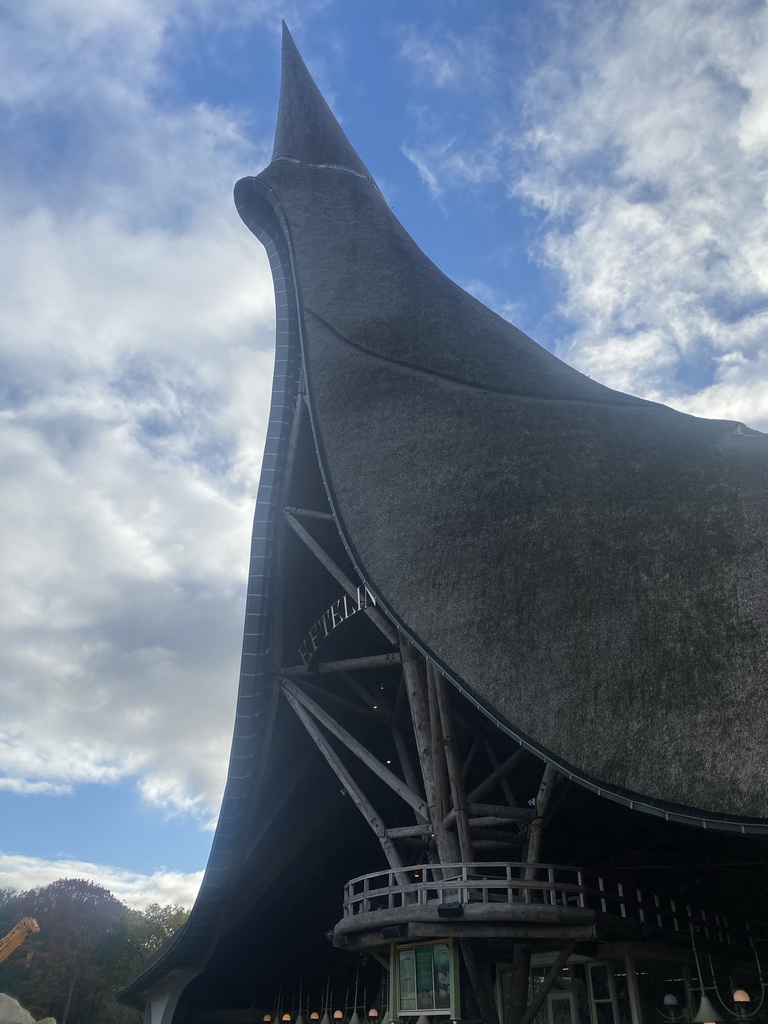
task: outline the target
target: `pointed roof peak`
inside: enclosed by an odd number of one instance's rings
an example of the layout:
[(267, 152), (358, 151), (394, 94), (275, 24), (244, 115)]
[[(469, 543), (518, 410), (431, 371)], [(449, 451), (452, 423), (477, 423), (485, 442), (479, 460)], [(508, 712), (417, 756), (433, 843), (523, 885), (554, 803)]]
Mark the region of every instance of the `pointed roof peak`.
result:
[(272, 159), (287, 158), (315, 165), (328, 165), (346, 168), (373, 180), (370, 173), (350, 143), (311, 76), (284, 21), (282, 25), (282, 67), (280, 97)]

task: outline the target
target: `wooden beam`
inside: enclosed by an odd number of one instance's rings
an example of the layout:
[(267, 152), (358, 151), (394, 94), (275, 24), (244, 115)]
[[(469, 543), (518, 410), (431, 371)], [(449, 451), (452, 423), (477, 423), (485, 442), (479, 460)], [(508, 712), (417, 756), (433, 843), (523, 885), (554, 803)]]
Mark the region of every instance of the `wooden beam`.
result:
[(390, 828), (386, 830), (386, 834), (392, 838), (407, 838), (433, 835), (431, 825), (427, 824), (419, 824), (416, 825)]
[(479, 800), (488, 793), (498, 784), (500, 780), (508, 775), (511, 771), (527, 754), (524, 748), (520, 748), (512, 754), (480, 784), (472, 791), (468, 795), (468, 800), (470, 803), (474, 801)]
[(412, 791), (388, 768), (383, 764), (365, 747), (307, 695), (294, 683), (287, 679), (282, 679), (281, 684), (283, 689), (333, 735), (339, 740), (360, 760), (390, 788), (420, 814), (427, 816), (427, 806), (420, 796)]
[[(499, 925), (488, 923), (468, 924), (462, 921), (453, 924), (449, 919), (444, 919), (439, 922), (439, 930), (434, 924), (410, 923), (407, 929), (407, 940), (425, 941), (433, 940), (438, 931), (441, 937), (459, 939), (468, 937), (483, 940), (494, 939), (547, 941), (548, 947), (558, 946), (563, 940), (572, 937), (582, 941), (595, 939), (595, 931), (593, 926), (554, 927), (549, 926)], [(374, 931), (352, 933), (346, 937), (342, 948), (358, 952), (364, 951), (369, 953), (374, 949), (388, 946), (390, 940), (384, 938), (380, 930)]]
[(371, 692), (368, 687), (358, 680), (350, 672), (342, 672), (338, 674), (342, 680), (352, 689), (370, 706), (374, 704), (378, 704), (380, 708), (386, 711), (390, 719), (392, 716), (392, 707), (383, 690), (383, 687), (375, 693)]
[(373, 655), (359, 658), (325, 662), (320, 662), (310, 670), (304, 665), (296, 665), (279, 669), (279, 674), (291, 677), (302, 677), (311, 676), (317, 673), (336, 673), (344, 671), (354, 671), (366, 669), (376, 669), (394, 667), (401, 665), (401, 658), (399, 653), (394, 652), (385, 654)]
[[(498, 816), (487, 815), (483, 816), (470, 816), (470, 827), (474, 829), (478, 827), (487, 827), (508, 826), (514, 824), (509, 818)], [(530, 817), (525, 820), (532, 820)]]
[[(479, 808), (487, 808), (493, 805), (469, 804), (469, 816), (474, 819), (476, 824), (495, 825), (529, 822), (536, 818), (536, 810), (524, 808), (504, 808), (509, 812), (514, 812), (514, 818), (511, 813), (501, 814), (482, 814), (476, 813)], [(455, 821), (455, 810), (451, 810), (444, 820), (445, 827), (450, 827)]]
[(522, 833), (507, 833), (500, 831), (485, 828), (477, 829), (473, 828), (473, 841), (493, 840), (500, 841), (505, 845), (518, 847), (522, 846), (524, 838)]
[(283, 510), (286, 513), (304, 518), (309, 518), (324, 521), (336, 522), (332, 513), (293, 507), (285, 506)]
[(572, 941), (562, 949), (546, 976), (543, 983), (532, 1000), (518, 1024), (531, 1024), (546, 1000), (548, 994), (558, 979), (563, 968), (574, 951), (576, 943)]
[[(335, 562), (329, 556), (322, 547), (290, 512), (284, 510), (284, 517), (295, 533), (350, 596), (356, 599), (358, 588)], [(375, 607), (368, 607), (362, 610), (383, 634), (393, 646), (397, 646), (398, 640), (398, 633)]]
[(529, 808), (511, 807), (504, 805), (498, 805), (472, 802), (469, 806), (470, 813), (477, 815), (489, 815), (497, 817), (504, 818), (517, 822), (530, 820), (536, 816), (535, 810)]
[(519, 844), (512, 841), (509, 841), (515, 838), (511, 835), (509, 840), (500, 841), (494, 840), (475, 839), (473, 844), (476, 850), (505, 850), (511, 847), (519, 846)]
[(340, 707), (385, 725), (390, 725), (389, 716), (373, 709), (370, 704), (365, 706), (345, 699), (312, 683), (302, 677), (301, 684), (303, 691), (312, 693), (317, 697), (325, 699)]
[(469, 750), (462, 765), (462, 775), (466, 778), (481, 743), (481, 733), (477, 732), (475, 735)]
[(402, 886), (408, 883), (407, 875), (401, 873), (404, 866), (396, 847), (387, 835), (384, 823), (331, 747), (311, 717), (294, 697), (283, 688), (282, 692), (302, 723), (319, 750), (379, 840), (391, 869), (397, 872)]
[[(506, 778), (502, 777), (499, 781), (502, 790), (509, 806), (515, 808), (519, 806), (517, 801)], [(498, 769), (500, 765), (499, 759), (487, 735), (483, 739), (485, 748), (492, 766), (494, 770)]]

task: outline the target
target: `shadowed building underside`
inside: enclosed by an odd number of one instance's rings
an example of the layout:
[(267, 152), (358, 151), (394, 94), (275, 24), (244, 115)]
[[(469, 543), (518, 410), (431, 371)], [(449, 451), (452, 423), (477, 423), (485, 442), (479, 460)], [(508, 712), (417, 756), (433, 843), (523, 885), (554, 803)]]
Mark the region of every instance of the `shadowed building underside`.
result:
[[(309, 937), (328, 929), (338, 947), (384, 956), (392, 939), (456, 941), (462, 952), (462, 976), (475, 1001), (469, 1012), (492, 1024), (495, 998), (509, 1021), (529, 1022), (544, 1004), (526, 1006), (531, 950), (556, 972), (580, 955), (588, 973), (595, 951), (574, 951), (573, 942), (642, 942), (672, 943), (694, 931), (691, 888), (746, 915), (750, 902), (722, 866), (739, 862), (760, 873), (765, 861), (760, 836), (768, 832), (765, 752), (768, 747), (768, 438), (736, 422), (699, 419), (604, 387), (564, 364), (447, 279), (405, 233), (325, 103), (286, 31), (283, 46), (283, 78), (273, 161), (264, 172), (235, 186), (239, 215), (266, 246), (275, 281), (278, 343), (272, 409), (256, 512), (238, 712), (227, 791), (203, 887), (187, 927), (124, 995), (150, 1004), (152, 1024), (226, 1018), (221, 1007), (267, 1006), (270, 979), (307, 976), (285, 964), (293, 949), (316, 984), (354, 962)], [(509, 998), (500, 970), (490, 988), (487, 965), (504, 958), (506, 940), (513, 963)], [(719, 919), (702, 941), (735, 945)], [(338, 911), (344, 882), (382, 867), (384, 873), (347, 886), (343, 914)], [(640, 1024), (642, 993), (630, 987), (631, 1018)], [(552, 866), (539, 861), (547, 816), (547, 848)], [(598, 983), (589, 981), (595, 1024)], [(617, 1023), (622, 998), (611, 981)]]

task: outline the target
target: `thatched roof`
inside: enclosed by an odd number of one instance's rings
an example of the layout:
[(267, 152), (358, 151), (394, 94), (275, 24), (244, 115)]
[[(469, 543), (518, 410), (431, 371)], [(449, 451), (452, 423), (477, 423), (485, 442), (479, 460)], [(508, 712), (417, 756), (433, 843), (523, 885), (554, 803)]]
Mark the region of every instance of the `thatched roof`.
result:
[(570, 368), (447, 279), (424, 255), (395, 218), (323, 100), (286, 32), (279, 122), (274, 162), (256, 179), (273, 190), (287, 219), (303, 324), (303, 341), (314, 425), (335, 511), (361, 573), (397, 621), (461, 688), (477, 697), (509, 730), (580, 779), (645, 802), (689, 808), (695, 818), (767, 816), (768, 676), (768, 438), (735, 422), (702, 420), (607, 388)]
[[(591, 790), (658, 815), (735, 831), (768, 832), (768, 687), (768, 438), (735, 422), (698, 419), (604, 387), (563, 363), (451, 282), (426, 258), (392, 213), (315, 86), (286, 29), (283, 46), (283, 80), (273, 162), (260, 176), (240, 180), (235, 191), (239, 213), (268, 249), (277, 296), (277, 353), (270, 419), (255, 519), (238, 710), (226, 793), (203, 886), (187, 925), (121, 996), (133, 1002), (163, 978), (183, 980), (204, 969), (216, 950), (230, 964), (238, 946), (221, 945), (227, 929), (255, 934), (247, 908), (266, 899), (277, 872), (325, 826), (331, 796), (319, 790), (325, 779), (298, 762), (288, 720), (275, 719), (273, 650), (275, 523), (280, 512), (299, 357), (303, 354), (313, 429), (328, 495), (342, 538), (361, 576), (388, 614), (473, 702), (510, 734)], [(307, 821), (298, 832), (292, 814), (299, 790)]]

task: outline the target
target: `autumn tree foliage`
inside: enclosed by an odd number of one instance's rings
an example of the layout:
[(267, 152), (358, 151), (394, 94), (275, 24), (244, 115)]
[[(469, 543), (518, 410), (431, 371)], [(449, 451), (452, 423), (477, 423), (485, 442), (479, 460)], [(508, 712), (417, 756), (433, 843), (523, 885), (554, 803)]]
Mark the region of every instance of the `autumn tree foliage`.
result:
[(187, 912), (179, 906), (152, 904), (144, 911), (132, 910), (99, 885), (82, 879), (62, 879), (43, 887), (23, 892), (0, 890), (0, 935), (6, 934), (22, 916), (33, 916), (41, 928), (0, 966), (0, 990), (14, 997), (37, 1018), (52, 1016), (61, 1024), (138, 1024), (139, 1013), (117, 1003), (113, 993), (133, 979), (163, 942), (186, 920)]

